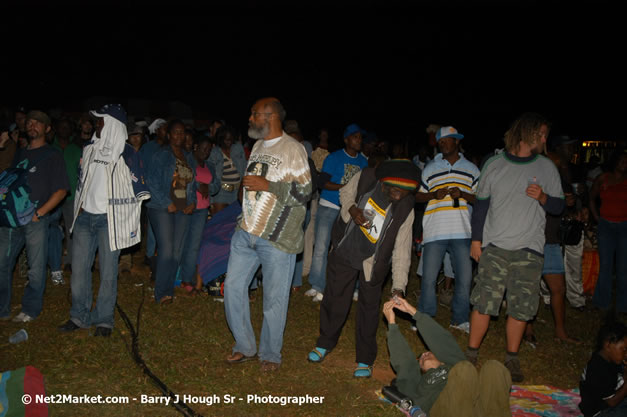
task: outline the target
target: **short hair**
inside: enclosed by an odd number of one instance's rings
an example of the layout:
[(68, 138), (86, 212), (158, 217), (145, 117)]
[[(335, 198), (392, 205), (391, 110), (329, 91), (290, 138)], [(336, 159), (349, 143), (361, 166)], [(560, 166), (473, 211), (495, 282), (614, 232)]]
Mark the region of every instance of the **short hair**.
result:
[(168, 134), (170, 134), (176, 125), (181, 125), (185, 131), (186, 127), (182, 120), (178, 119), (174, 119), (170, 121), (167, 126), (167, 130)]
[(203, 142), (213, 143), (213, 139), (206, 135), (202, 134), (199, 134), (194, 137), (194, 144), (200, 146)]
[(504, 141), (506, 150), (511, 153), (517, 150), (521, 142), (524, 142), (529, 145), (533, 145), (538, 139), (538, 134), (542, 125), (545, 125), (550, 128), (550, 122), (542, 116), (536, 113), (525, 113), (514, 121), (505, 135)]
[(281, 122), (283, 122), (284, 121), (286, 116), (286, 112), (284, 108), (280, 102), (276, 99), (271, 99), (267, 104), (267, 106), (271, 108), (273, 112), (277, 113)]
[(609, 320), (603, 325), (599, 331), (597, 339), (597, 351), (603, 350), (604, 345), (608, 342), (612, 344), (616, 343), (620, 341), (627, 336), (627, 329), (624, 324), (618, 321), (613, 320)]
[(222, 147), (223, 143), (224, 145), (224, 140), (228, 134), (232, 134), (231, 135), (233, 139), (233, 142), (235, 142), (237, 138), (237, 133), (234, 128), (228, 125), (222, 125), (216, 132), (215, 139), (218, 146)]

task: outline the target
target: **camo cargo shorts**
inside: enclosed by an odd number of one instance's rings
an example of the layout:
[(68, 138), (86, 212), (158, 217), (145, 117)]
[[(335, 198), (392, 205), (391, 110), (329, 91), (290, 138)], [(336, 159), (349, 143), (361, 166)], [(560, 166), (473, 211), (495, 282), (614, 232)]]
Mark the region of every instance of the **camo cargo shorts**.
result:
[(475, 286), (471, 295), (470, 301), (476, 311), (493, 316), (497, 316), (505, 293), (507, 297), (507, 314), (516, 320), (525, 321), (531, 320), (537, 313), (540, 291), (540, 282), (543, 265), (543, 257), (524, 250), (511, 251), (492, 246), (488, 246), (483, 250), (478, 267), (478, 273), (475, 279)]

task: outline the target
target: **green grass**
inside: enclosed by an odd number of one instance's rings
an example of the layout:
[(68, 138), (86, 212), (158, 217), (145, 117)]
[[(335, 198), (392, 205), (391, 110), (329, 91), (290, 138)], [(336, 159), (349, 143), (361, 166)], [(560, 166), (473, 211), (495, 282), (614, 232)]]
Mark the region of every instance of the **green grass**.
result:
[[(142, 255), (137, 253), (133, 273), (119, 276), (118, 302), (134, 324), (139, 306), (143, 302), (139, 334), (139, 350), (148, 367), (176, 394), (200, 397), (220, 397), (220, 404), (189, 404), (197, 413), (208, 416), (400, 416), (398, 411), (377, 399), (374, 392), (393, 379), (386, 344), (386, 326), (382, 317), (377, 336), (379, 351), (372, 379), (358, 380), (352, 377), (355, 364), (354, 335), (354, 310), (350, 314), (337, 347), (322, 364), (307, 363), (306, 356), (318, 337), (319, 305), (303, 295), (303, 289), (292, 296), (285, 330), (282, 367), (278, 372), (267, 374), (260, 372), (258, 363), (254, 361), (236, 365), (226, 365), (224, 359), (230, 352), (233, 340), (226, 323), (223, 304), (205, 295), (189, 298), (178, 292), (173, 305), (161, 306), (154, 303), (147, 268), (139, 264)], [(93, 331), (81, 330), (68, 334), (60, 334), (55, 328), (69, 318), (70, 301), (69, 284), (57, 287), (48, 284), (45, 296), (43, 313), (34, 322), (23, 324), (0, 321), (0, 372), (30, 365), (44, 373), (47, 394), (126, 396), (132, 399), (126, 405), (51, 404), (50, 416), (181, 416), (172, 406), (140, 403), (141, 395), (157, 396), (162, 394), (132, 359), (130, 333), (116, 312), (116, 330), (109, 339), (92, 336)], [(553, 325), (550, 311), (540, 306), (539, 317), (535, 329), (539, 344), (535, 350), (523, 343), (519, 354), (527, 385), (546, 384), (566, 389), (576, 387), (582, 370), (593, 347), (593, 341), (601, 319), (598, 313), (589, 311), (583, 313), (567, 308), (567, 327), (572, 335), (585, 341), (581, 346), (563, 345), (553, 341)], [(480, 352), (480, 364), (487, 359), (503, 360), (505, 351), (504, 314), (492, 321)], [(323, 404), (302, 405), (248, 404), (246, 395), (324, 396)], [(411, 331), (409, 322), (400, 320), (400, 327), (418, 356), (425, 348)], [(253, 323), (258, 336), (262, 318), (262, 293), (250, 304)], [(14, 280), (12, 314), (17, 314), (25, 280), (16, 276)], [(16, 345), (8, 344), (8, 336), (25, 327), (29, 334), (29, 341)], [(411, 273), (407, 298), (414, 304), (419, 283), (416, 275)], [(448, 326), (450, 311), (439, 306), (437, 321)], [(468, 336), (453, 330), (461, 347), (466, 348)], [(224, 404), (224, 395), (236, 397), (234, 404)], [(390, 286), (388, 281), (383, 293), (388, 295)]]

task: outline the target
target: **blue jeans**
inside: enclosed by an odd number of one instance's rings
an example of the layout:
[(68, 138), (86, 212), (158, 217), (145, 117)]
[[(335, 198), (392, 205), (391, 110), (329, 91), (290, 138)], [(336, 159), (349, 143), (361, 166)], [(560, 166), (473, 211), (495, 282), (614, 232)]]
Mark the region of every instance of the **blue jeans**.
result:
[[(297, 254), (293, 277), (292, 280), (292, 287), (298, 287), (302, 286), (303, 265), (304, 261), (303, 257), (305, 252), (300, 252), (302, 253)], [(310, 221), (311, 215), (310, 205), (308, 203), (307, 207), (306, 214), (303, 225), (303, 231), (306, 230)]]
[(155, 234), (158, 251), (155, 278), (155, 299), (158, 303), (165, 296), (173, 296), (177, 270), (182, 257), (182, 253), (190, 215), (186, 215), (179, 211), (172, 213), (168, 213), (167, 209), (148, 208), (148, 212), (149, 218)]
[(455, 274), (455, 288), (451, 307), (452, 311), (451, 324), (455, 325), (468, 322), (470, 309), (470, 289), (472, 274), (472, 264), (470, 256), (470, 239), (449, 239), (425, 243), (422, 253), (424, 260), (421, 290), (418, 306), (419, 311), (435, 317), (437, 310), (437, 304), (435, 291), (436, 283), (445, 252), (449, 251)]
[(627, 314), (627, 222), (616, 223), (605, 220), (601, 218), (598, 225), (598, 247), (600, 267), (599, 276), (594, 292), (592, 303), (597, 307), (603, 309), (610, 309), (612, 301), (612, 271), (616, 262), (617, 293), (616, 298), (616, 310)]
[(319, 204), (316, 218), (315, 237), (312, 261), (309, 277), (309, 282), (312, 288), (320, 292), (324, 292), (326, 281), (326, 272), (328, 252), (331, 238), (331, 234), (332, 228), (339, 214), (339, 210), (324, 206)]
[(198, 261), (198, 254), (204, 228), (204, 226), (208, 216), (208, 208), (196, 210), (189, 216), (189, 221), (187, 227), (187, 232), (184, 245), (180, 268), (180, 278), (182, 282), (195, 285), (196, 281), (196, 273)]
[(24, 226), (16, 228), (0, 227), (0, 317), (8, 317), (10, 312), (11, 295), (13, 272), (17, 257), (25, 245), (28, 263), (28, 284), (25, 289), (22, 299), (22, 312), (34, 318), (40, 314), (43, 306), (43, 297), (46, 281), (46, 262), (48, 242), (49, 224), (49, 216), (44, 216), (37, 222), (32, 222)]
[(281, 352), (289, 299), (291, 279), (293, 274), (296, 255), (286, 253), (274, 247), (269, 241), (250, 234), (240, 229), (235, 232), (232, 238), (226, 279), (224, 283), (224, 303), (227, 322), (235, 340), (233, 352), (239, 352), (247, 356), (253, 356), (257, 351), (254, 331), (251, 323), (248, 293), (248, 288), (258, 267), (261, 263), (263, 274), (263, 320), (259, 345), (259, 359), (277, 363), (281, 363)]
[(61, 267), (63, 248), (63, 236), (64, 238), (63, 229), (59, 223), (62, 213), (62, 207), (59, 206), (51, 212), (50, 211), (49, 224), (48, 249), (47, 262), (51, 272), (60, 271)]
[[(73, 232), (73, 241), (72, 276), (71, 281), (72, 303), (70, 311), (70, 318), (78, 327), (87, 328), (93, 325), (103, 327), (114, 328), (114, 311), (117, 295), (118, 262), (120, 250), (111, 251), (109, 240), (107, 214), (94, 214), (83, 211), (78, 216), (75, 222)], [(92, 274), (91, 269), (95, 256), (98, 250), (100, 278), (100, 283), (96, 305), (92, 312)]]
[(152, 225), (151, 224), (150, 219), (148, 219), (147, 224), (146, 250), (146, 255), (149, 259), (150, 258), (154, 256), (156, 251), (156, 240)]

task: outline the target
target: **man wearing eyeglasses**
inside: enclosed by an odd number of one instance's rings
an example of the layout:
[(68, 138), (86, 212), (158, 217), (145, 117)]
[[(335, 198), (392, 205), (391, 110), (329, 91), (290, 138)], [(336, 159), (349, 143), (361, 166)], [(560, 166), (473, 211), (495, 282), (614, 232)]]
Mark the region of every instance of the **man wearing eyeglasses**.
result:
[[(285, 111), (277, 98), (265, 98), (256, 102), (250, 111), (248, 136), (258, 140), (253, 147), (248, 163), (247, 175), (243, 177), (242, 212), (232, 239), (227, 274), (224, 285), (224, 297), (226, 317), (235, 341), (232, 352), (226, 359), (227, 363), (234, 364), (252, 360), (258, 353), (262, 372), (277, 371), (281, 363), (281, 352), (292, 277), (295, 265), (296, 254), (303, 250), (304, 233), (302, 227), (306, 210), (305, 206), (311, 195), (312, 188), (310, 171), (305, 150), (301, 144), (282, 130), (282, 123), (285, 117)], [(253, 276), (261, 264), (263, 272), (263, 321), (258, 351), (250, 316), (248, 288)]]

